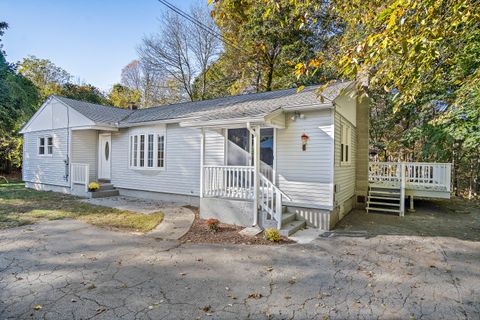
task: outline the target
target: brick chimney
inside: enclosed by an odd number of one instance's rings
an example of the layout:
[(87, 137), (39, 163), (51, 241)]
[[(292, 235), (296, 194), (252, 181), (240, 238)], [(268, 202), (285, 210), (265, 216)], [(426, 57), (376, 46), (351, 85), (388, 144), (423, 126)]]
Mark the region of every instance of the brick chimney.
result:
[(133, 102), (129, 102), (129, 107), (127, 107), (131, 110), (137, 110), (138, 108), (138, 106)]

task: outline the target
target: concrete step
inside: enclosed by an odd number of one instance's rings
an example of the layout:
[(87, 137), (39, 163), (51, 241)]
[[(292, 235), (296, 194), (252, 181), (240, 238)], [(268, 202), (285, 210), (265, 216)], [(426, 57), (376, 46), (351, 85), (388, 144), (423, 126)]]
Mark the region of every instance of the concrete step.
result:
[(114, 184), (108, 183), (100, 183), (100, 189), (99, 189), (100, 191), (107, 190), (112, 190), (116, 188), (112, 185)]
[(111, 190), (100, 190), (93, 192), (91, 192), (91, 197), (94, 198), (102, 198), (106, 197), (117, 196), (119, 195), (119, 191), (115, 189)]
[(282, 215), (282, 225), (285, 225), (295, 220), (296, 220), (296, 213), (292, 213), (284, 212)]
[(295, 220), (285, 225), (282, 225), (282, 229), (280, 230), (279, 231), (282, 236), (289, 236), (298, 231), (306, 227), (306, 221), (304, 220)]
[(400, 203), (396, 202), (398, 203), (386, 202), (381, 202), (367, 201), (367, 205), (372, 205), (370, 204), (378, 205), (389, 206), (396, 207), (400, 207)]
[(367, 214), (370, 211), (375, 211), (386, 212), (390, 212), (399, 214), (400, 212), (400, 210), (396, 209), (391, 209), (375, 207), (367, 206), (366, 211), (367, 209)]

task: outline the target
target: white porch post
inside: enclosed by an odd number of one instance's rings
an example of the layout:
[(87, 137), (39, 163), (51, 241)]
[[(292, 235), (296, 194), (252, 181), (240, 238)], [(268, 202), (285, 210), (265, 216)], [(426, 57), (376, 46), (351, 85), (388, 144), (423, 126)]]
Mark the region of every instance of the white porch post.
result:
[(204, 194), (204, 167), (205, 147), (205, 135), (204, 128), (202, 128), (201, 131), (201, 144), (200, 149), (201, 147), (200, 154), (200, 198), (202, 198)]
[(260, 171), (260, 126), (255, 126), (252, 131), (253, 131), (254, 143), (253, 149), (254, 165), (254, 216), (253, 225), (256, 226), (258, 225), (258, 217), (259, 199), (260, 189), (259, 191)]

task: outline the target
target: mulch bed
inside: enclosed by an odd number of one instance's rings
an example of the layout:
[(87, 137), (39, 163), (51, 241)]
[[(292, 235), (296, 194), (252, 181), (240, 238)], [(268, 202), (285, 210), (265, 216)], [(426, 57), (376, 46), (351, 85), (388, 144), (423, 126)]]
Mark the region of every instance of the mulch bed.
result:
[(244, 236), (238, 233), (245, 228), (243, 227), (221, 223), (219, 223), (219, 230), (215, 233), (210, 230), (204, 219), (200, 219), (199, 215), (198, 208), (189, 206), (189, 208), (195, 212), (195, 219), (189, 232), (180, 239), (183, 243), (202, 243), (225, 244), (234, 244), (257, 245), (279, 245), (291, 243), (295, 242), (284, 237), (278, 242), (272, 242), (263, 238), (263, 232), (254, 237)]

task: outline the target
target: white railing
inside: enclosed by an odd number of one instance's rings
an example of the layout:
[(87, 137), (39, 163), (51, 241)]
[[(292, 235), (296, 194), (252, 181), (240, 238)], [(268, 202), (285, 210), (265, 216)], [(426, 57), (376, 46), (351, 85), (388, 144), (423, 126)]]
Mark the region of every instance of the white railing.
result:
[(241, 199), (254, 199), (254, 167), (246, 166), (203, 166), (203, 196), (208, 197), (217, 197)]
[(420, 163), (398, 162), (369, 162), (369, 181), (373, 183), (379, 183), (389, 185), (394, 185), (400, 187), (403, 181), (405, 188), (445, 191), (451, 191), (451, 163)]
[(80, 184), (85, 186), (85, 191), (88, 191), (89, 177), (89, 164), (75, 163), (71, 163), (71, 185), (76, 184)]
[(291, 199), (276, 186), (266, 177), (262, 174), (260, 174), (259, 186), (260, 190), (260, 196), (259, 203), (260, 207), (265, 214), (264, 220), (269, 221), (276, 221), (278, 230), (282, 229), (282, 197), (284, 197), (291, 202)]

